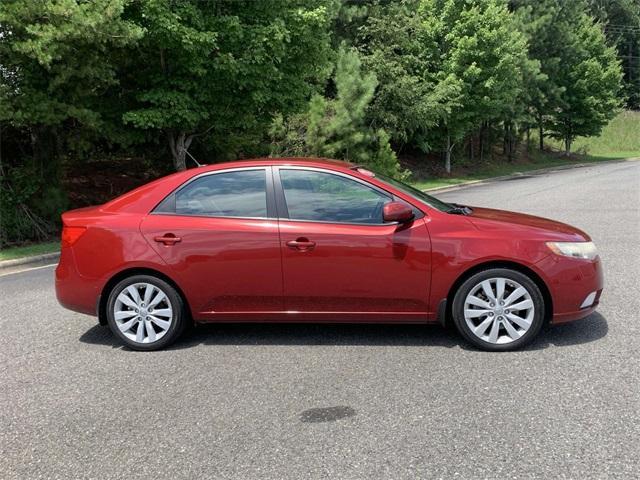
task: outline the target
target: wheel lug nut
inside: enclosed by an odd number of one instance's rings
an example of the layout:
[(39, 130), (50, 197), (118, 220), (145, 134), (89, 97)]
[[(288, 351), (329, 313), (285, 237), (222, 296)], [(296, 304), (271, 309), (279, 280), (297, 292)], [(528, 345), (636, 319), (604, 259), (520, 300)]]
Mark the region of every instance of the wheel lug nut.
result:
[(494, 315), (493, 311), (492, 313), (491, 311), (489, 314), (490, 317), (493, 317)]

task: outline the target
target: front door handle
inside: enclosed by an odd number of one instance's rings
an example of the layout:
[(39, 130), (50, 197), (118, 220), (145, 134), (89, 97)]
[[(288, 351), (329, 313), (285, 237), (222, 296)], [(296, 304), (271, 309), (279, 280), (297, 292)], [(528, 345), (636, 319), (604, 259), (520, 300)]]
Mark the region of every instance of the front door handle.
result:
[(175, 235), (171, 233), (167, 233), (162, 236), (158, 236), (154, 237), (154, 241), (161, 243), (168, 246), (174, 245), (182, 240), (180, 239), (182, 238), (175, 236)]
[(288, 247), (301, 251), (309, 251), (315, 249), (316, 243), (312, 241), (309, 241), (307, 238), (301, 237), (293, 241), (288, 241), (287, 244)]

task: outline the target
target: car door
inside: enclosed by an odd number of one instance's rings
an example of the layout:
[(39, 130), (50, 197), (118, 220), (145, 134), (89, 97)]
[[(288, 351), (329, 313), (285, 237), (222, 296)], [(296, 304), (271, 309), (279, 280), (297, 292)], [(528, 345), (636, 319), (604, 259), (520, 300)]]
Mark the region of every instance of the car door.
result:
[(283, 287), (285, 307), (290, 312), (299, 312), (301, 318), (316, 318), (328, 320), (423, 320), (427, 314), (430, 276), (430, 243), (427, 228), (423, 218), (418, 218), (407, 224), (385, 224), (382, 219), (382, 206), (394, 199), (392, 195), (374, 186), (349, 175), (333, 171), (303, 167), (273, 167), (280, 227), (283, 268)]
[(169, 196), (142, 222), (141, 231), (148, 241), (162, 258), (173, 270), (176, 278), (189, 298), (191, 306), (201, 319), (232, 315), (256, 314), (283, 310), (281, 258), (277, 220), (275, 213), (271, 167), (237, 169), (207, 173), (196, 177)]

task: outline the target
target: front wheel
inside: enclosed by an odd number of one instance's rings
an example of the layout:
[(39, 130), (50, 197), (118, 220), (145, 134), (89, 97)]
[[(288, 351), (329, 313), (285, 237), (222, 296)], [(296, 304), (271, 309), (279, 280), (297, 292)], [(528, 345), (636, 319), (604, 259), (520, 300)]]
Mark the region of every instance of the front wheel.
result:
[(456, 292), (452, 308), (453, 319), (459, 332), (472, 344), (484, 350), (495, 351), (503, 351), (517, 349), (529, 343), (539, 332), (544, 321), (545, 310), (544, 299), (537, 285), (527, 276), (517, 271), (503, 268), (495, 268), (482, 271), (468, 278)]
[(149, 275), (134, 275), (119, 282), (110, 293), (107, 304), (107, 320), (111, 331), (128, 346), (135, 350), (158, 350), (174, 342), (183, 331), (186, 323), (184, 308), (181, 297), (173, 287), (163, 280)]

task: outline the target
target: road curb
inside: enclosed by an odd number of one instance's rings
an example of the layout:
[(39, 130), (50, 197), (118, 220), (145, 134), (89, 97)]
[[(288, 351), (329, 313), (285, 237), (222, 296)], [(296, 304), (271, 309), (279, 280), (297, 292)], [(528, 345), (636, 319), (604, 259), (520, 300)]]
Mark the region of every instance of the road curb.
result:
[(43, 254), (8, 260), (0, 261), (0, 271), (19, 266), (23, 266), (41, 263), (48, 261), (57, 261), (60, 255), (60, 252), (53, 252), (51, 253)]
[(472, 180), (453, 185), (433, 188), (422, 190), (429, 193), (438, 192), (442, 193), (450, 191), (454, 191), (468, 186), (485, 184), (497, 181), (509, 180), (514, 178), (531, 176), (554, 172), (604, 164), (621, 163), (640, 160), (640, 157), (633, 158), (596, 162), (592, 162), (572, 164), (525, 171), (502, 176), (476, 180)]

